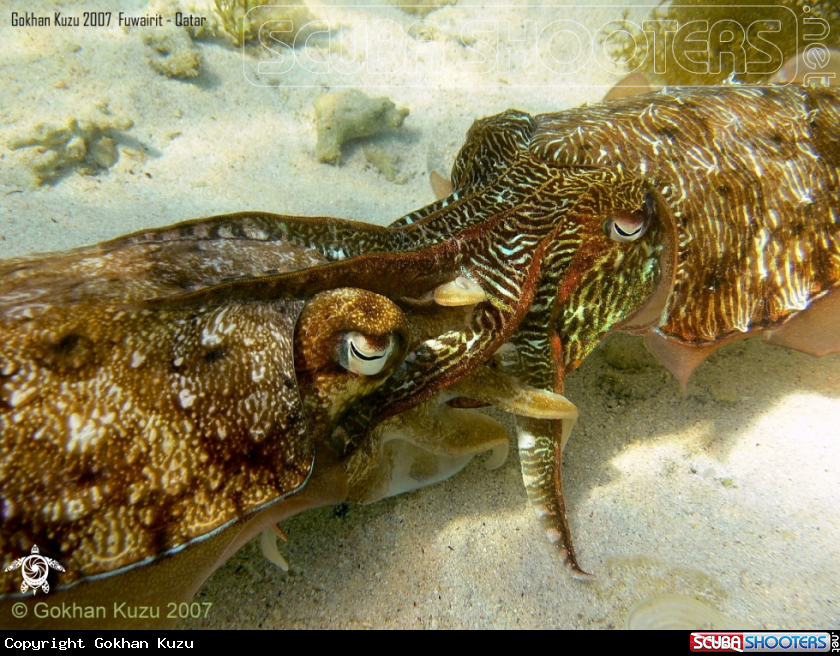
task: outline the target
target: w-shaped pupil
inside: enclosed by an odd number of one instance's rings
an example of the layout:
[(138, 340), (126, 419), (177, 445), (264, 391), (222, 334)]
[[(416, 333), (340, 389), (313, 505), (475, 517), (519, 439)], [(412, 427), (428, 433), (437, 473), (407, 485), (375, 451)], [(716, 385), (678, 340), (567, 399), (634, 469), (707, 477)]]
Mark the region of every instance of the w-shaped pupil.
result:
[(354, 355), (363, 360), (370, 361), (380, 359), (384, 357), (384, 353), (380, 355), (372, 355), (368, 356), (360, 352), (351, 340), (350, 345), (351, 351)]

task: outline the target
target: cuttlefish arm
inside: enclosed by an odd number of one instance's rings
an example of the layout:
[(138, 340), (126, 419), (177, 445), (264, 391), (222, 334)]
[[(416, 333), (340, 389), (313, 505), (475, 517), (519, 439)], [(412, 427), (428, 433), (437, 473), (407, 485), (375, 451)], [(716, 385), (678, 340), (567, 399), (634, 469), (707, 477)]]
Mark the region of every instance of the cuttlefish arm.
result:
[(408, 252), (446, 242), (464, 228), (481, 223), (494, 214), (515, 206), (515, 198), (508, 199), (499, 206), (499, 197), (493, 193), (489, 204), (481, 197), (482, 187), (496, 178), (516, 170), (516, 160), (526, 149), (536, 121), (524, 112), (509, 110), (502, 114), (475, 122), (455, 163), (451, 183), (438, 175), (433, 176), (439, 200), (397, 220), (387, 227), (329, 217), (302, 217), (250, 211), (191, 220), (160, 228), (143, 230), (100, 244), (101, 249), (122, 249), (129, 245), (171, 242), (243, 240), (291, 243), (318, 253), (332, 263), (370, 253)]
[(515, 378), (485, 366), (479, 366), (471, 374), (446, 388), (447, 394), (484, 402), (518, 416), (560, 421), (562, 426), (561, 450), (565, 447), (578, 416), (578, 411), (575, 405), (560, 394), (543, 389), (535, 388), (520, 382)]
[[(570, 264), (561, 267), (563, 248), (550, 248), (543, 265), (543, 275), (530, 311), (511, 338), (519, 356), (503, 370), (538, 388), (562, 395), (566, 374), (576, 368), (600, 340), (611, 331), (645, 329), (657, 323), (664, 309), (674, 274), (676, 245), (674, 219), (656, 191), (631, 177), (612, 180), (608, 193), (604, 186), (594, 183), (579, 198), (586, 220), (581, 222), (580, 238)], [(579, 565), (572, 542), (562, 490), (562, 454), (570, 427), (568, 423), (541, 417), (519, 415), (515, 422), (523, 479), (530, 502), (550, 541), (560, 553), (566, 566), (576, 579), (591, 578)], [(609, 198), (613, 207), (598, 207), (598, 197)], [(641, 207), (637, 214), (631, 216), (623, 208)], [(628, 239), (622, 236), (633, 233), (634, 238)]]
[(318, 253), (328, 261), (338, 261), (369, 252), (381, 252), (395, 249), (392, 232), (386, 228), (372, 224), (329, 217), (302, 217), (252, 211), (248, 211), (190, 220), (159, 228), (142, 230), (99, 244), (101, 250), (119, 250), (128, 246), (175, 242), (199, 242), (244, 241), (289, 243)]
[(570, 430), (577, 417), (577, 408), (562, 396), (528, 386), (487, 366), (479, 366), (465, 378), (441, 390), (434, 396), (421, 404), (381, 422), (367, 434), (367, 440), (345, 460), (350, 489), (349, 500), (367, 503), (436, 483), (460, 471), (476, 454), (488, 451), (493, 452), (484, 465), (489, 469), (495, 469), (503, 464), (507, 456), (510, 438), (507, 432), (495, 419), (477, 412), (449, 405), (456, 400), (461, 404), (467, 401), (491, 405), (518, 415), (557, 419)]

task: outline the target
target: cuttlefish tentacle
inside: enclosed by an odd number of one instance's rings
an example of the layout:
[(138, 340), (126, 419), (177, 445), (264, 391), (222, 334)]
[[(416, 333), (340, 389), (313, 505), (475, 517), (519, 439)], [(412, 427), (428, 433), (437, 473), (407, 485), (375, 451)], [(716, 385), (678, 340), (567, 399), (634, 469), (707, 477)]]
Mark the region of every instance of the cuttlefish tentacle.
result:
[(524, 385), (513, 378), (486, 366), (478, 366), (470, 375), (438, 392), (434, 397), (408, 410), (383, 421), (367, 434), (365, 442), (354, 450), (345, 462), (350, 489), (349, 500), (366, 503), (435, 483), (456, 473), (476, 454), (486, 451), (493, 451), (485, 464), (488, 470), (502, 465), (506, 458), (509, 444), (508, 432), (492, 418), (473, 411), (449, 407), (448, 402), (454, 398), (464, 398), (486, 402), (519, 415), (562, 419), (570, 428), (577, 416), (576, 407), (561, 396)]
[[(421, 296), (463, 269), (488, 298), (475, 306), (467, 326), (427, 340), (415, 348), (384, 386), (355, 408), (346, 424), (353, 446), (364, 442), (362, 435), (381, 421), (432, 397), (438, 390), (459, 380), (502, 345), (533, 308), (532, 301), (538, 283), (550, 273), (559, 284), (552, 289), (558, 301), (542, 308), (555, 317), (559, 305), (570, 312), (568, 345), (564, 350), (569, 366), (575, 366), (595, 344), (581, 338), (585, 332), (595, 338), (634, 312), (649, 296), (658, 271), (660, 252), (655, 228), (637, 244), (618, 244), (605, 233), (603, 225), (617, 212), (645, 212), (647, 182), (623, 170), (554, 168), (538, 161), (531, 161), (527, 177), (521, 168), (507, 169), (501, 180), (461, 200), (452, 200), (461, 213), (480, 196), (484, 213), (490, 216), (480, 221), (465, 216), (454, 236), (419, 251), (400, 253), (371, 253), (346, 262), (252, 280), (235, 281), (176, 299), (164, 299), (164, 305), (201, 302), (222, 298), (266, 300), (281, 294), (304, 294), (340, 284), (356, 284), (387, 295)], [(617, 268), (615, 298), (592, 317), (586, 315), (584, 304), (570, 307), (581, 284), (590, 292), (596, 289), (600, 279), (592, 270), (608, 272)], [(431, 232), (442, 230), (442, 217), (431, 214), (419, 227)], [(559, 468), (552, 460), (552, 491), (560, 507)], [(563, 425), (549, 437), (563, 443)], [(640, 279), (643, 291), (625, 292)], [(545, 390), (554, 391), (554, 380)], [(584, 330), (589, 321), (593, 328)]]
[(450, 477), (466, 466), (475, 455), (487, 451), (493, 452), (486, 464), (490, 468), (502, 465), (506, 458), (509, 446), (509, 436), (506, 430), (493, 418), (472, 411), (450, 408), (445, 401), (451, 397), (446, 393), (440, 393), (420, 404), (382, 422), (366, 434), (366, 439), (344, 462), (349, 488), (348, 500), (363, 503), (371, 503), (380, 499), (428, 486)]
[[(516, 262), (519, 267), (527, 266), (526, 259), (561, 219), (567, 202), (553, 202), (563, 185), (552, 173), (550, 166), (542, 165), (532, 172), (544, 184), (534, 187), (534, 179), (527, 177), (512, 164), (509, 171), (512, 178), (499, 180), (495, 186), (441, 202), (419, 222), (386, 228), (336, 219), (293, 217), (252, 212), (219, 216), (128, 236), (102, 245), (105, 249), (163, 241), (227, 239), (226, 234), (241, 235), (229, 239), (245, 239), (258, 233), (314, 250), (331, 262), (324, 266), (230, 281), (164, 301), (169, 306), (196, 304), (209, 297), (219, 300), (230, 298), (257, 300), (302, 296), (340, 286), (356, 286), (393, 297), (421, 297), (436, 287), (455, 280), (464, 268), (469, 268), (473, 282), (482, 284), (478, 276), (494, 276), (493, 264), (500, 259)], [(494, 237), (511, 241), (511, 246), (495, 253)], [(476, 252), (487, 249), (491, 252), (485, 262), (475, 260)], [(586, 178), (586, 172), (568, 172), (570, 178)], [(491, 279), (489, 297), (496, 297)], [(344, 240), (349, 244), (338, 254)], [(528, 212), (517, 213), (524, 205)]]
[[(529, 501), (549, 540), (558, 551), (565, 565), (573, 577), (581, 579), (591, 578), (578, 563), (567, 518), (562, 485), (562, 454), (574, 421), (552, 421), (538, 418), (517, 416), (514, 421), (523, 481)], [(565, 372), (560, 344), (554, 332), (546, 328), (552, 325), (552, 314), (556, 313), (558, 292), (562, 278), (561, 271), (547, 263), (546, 271), (530, 312), (510, 340), (516, 345), (518, 359), (509, 360), (505, 371), (514, 372), (534, 386), (562, 392)]]
[[(254, 212), (244, 212), (193, 220), (157, 229), (139, 231), (98, 245), (103, 249), (120, 249), (127, 245), (186, 240), (233, 240), (282, 241), (313, 249), (331, 261), (338, 261), (372, 252), (404, 252), (450, 239), (456, 231), (482, 221), (488, 216), (487, 208), (497, 212), (503, 209), (497, 193), (490, 203), (481, 195), (486, 185), (504, 174), (515, 171), (516, 159), (525, 150), (536, 123), (530, 115), (514, 110), (509, 110), (502, 114), (477, 121), (471, 129), (454, 165), (452, 184), (456, 192), (428, 206), (406, 215), (385, 228), (371, 224), (325, 217), (303, 217)], [(508, 207), (514, 207), (516, 199), (510, 197)]]

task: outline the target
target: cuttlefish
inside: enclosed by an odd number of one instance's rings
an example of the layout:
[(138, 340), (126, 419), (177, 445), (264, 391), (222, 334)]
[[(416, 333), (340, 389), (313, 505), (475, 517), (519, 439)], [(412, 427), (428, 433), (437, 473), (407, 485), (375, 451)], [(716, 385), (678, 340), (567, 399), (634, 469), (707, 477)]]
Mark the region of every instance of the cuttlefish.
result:
[[(650, 350), (684, 383), (698, 364), (725, 343), (763, 332), (768, 342), (820, 355), (837, 352), (840, 272), (840, 198), (840, 97), (836, 89), (792, 86), (671, 89), (536, 117), (513, 110), (475, 122), (452, 168), (451, 183), (437, 183), (448, 195), (385, 228), (327, 218), (305, 218), (255, 213), (225, 215), (131, 235), (125, 244), (147, 244), (215, 237), (237, 240), (251, 236), (288, 241), (316, 250), (331, 263), (301, 271), (229, 282), (159, 302), (187, 308), (213, 299), (266, 300), (281, 292), (297, 294), (349, 284), (381, 294), (404, 306), (438, 303), (470, 308), (466, 324), (423, 341), (413, 349), (384, 384), (352, 407), (344, 424), (354, 445), (383, 421), (403, 413), (468, 376), (506, 346), (516, 354), (497, 369), (534, 388), (561, 395), (565, 375), (576, 368), (605, 335), (619, 330), (643, 335)], [(561, 451), (574, 417), (571, 411), (566, 418), (517, 418), (518, 443), (526, 488), (536, 514), (573, 575), (585, 579), (570, 542), (562, 494)]]
[[(300, 394), (322, 412), (306, 416), (315, 465), (287, 501), (306, 508), (337, 471), (349, 488), (345, 498), (367, 502), (423, 482), (404, 479), (405, 464), (432, 452), (444, 473), (458, 469), (457, 459), (500, 444), (497, 432), (482, 441), (461, 413), (476, 405), (495, 403), (515, 413), (523, 479), (536, 514), (573, 576), (588, 578), (574, 556), (562, 493), (561, 453), (577, 412), (562, 395), (564, 380), (609, 332), (641, 333), (654, 353), (684, 382), (700, 361), (724, 343), (764, 331), (771, 342), (820, 354), (838, 351), (836, 287), (840, 278), (838, 171), (840, 164), (840, 102), (835, 90), (797, 87), (675, 89), (537, 117), (513, 110), (475, 122), (452, 169), (451, 193), (385, 228), (325, 217), (305, 218), (252, 212), (213, 217), (134, 234), (108, 243), (105, 250), (116, 254), (212, 244), (223, 249), (241, 246), (244, 254), (223, 274), (195, 271), (161, 291), (121, 292), (107, 302), (108, 277), (91, 272), (79, 311), (83, 322), (111, 312), (116, 336), (131, 333), (119, 327), (125, 312), (163, 337), (154, 352), (121, 351), (120, 373), (136, 360), (172, 367), (180, 323), (199, 320), (188, 340), (194, 357), (219, 313), (254, 312), (254, 329), (272, 324), (261, 315), (273, 306), (308, 303), (337, 290), (363, 290), (396, 306), (389, 334), (411, 336), (386, 340), (367, 323), (353, 327), (370, 351), (390, 363), (362, 389), (346, 382), (322, 390), (319, 376), (301, 376)], [(20, 344), (38, 373), (59, 366), (55, 390), (46, 397), (50, 406), (72, 382), (73, 365), (97, 356), (99, 340), (70, 338), (55, 328), (35, 346)], [(169, 391), (169, 405), (220, 404), (225, 383), (204, 364), (198, 379), (212, 385), (213, 395)], [(303, 250), (317, 260), (302, 266), (266, 266), (246, 252), (271, 253), (274, 246)], [(28, 306), (38, 322), (39, 303), (23, 283), (13, 285), (8, 303), (14, 322), (30, 321), (15, 308)], [(242, 345), (216, 360), (232, 363), (231, 375), (253, 373), (242, 330)], [(71, 413), (63, 439), (78, 445), (96, 442)], [(56, 268), (53, 281), (63, 298), (73, 299), (72, 276)], [(206, 488), (216, 479), (194, 459), (185, 471)], [(257, 503), (237, 526), (268, 525)], [(309, 353), (334, 353), (335, 336), (320, 336)], [(73, 312), (49, 320), (50, 326), (72, 327)], [(32, 481), (50, 480), (42, 468), (27, 466)], [(97, 479), (85, 469), (77, 480), (90, 487)], [(6, 390), (32, 390), (20, 376)], [(181, 541), (157, 563), (173, 562)], [(393, 357), (383, 344), (406, 343)], [(143, 576), (139, 566), (118, 577)], [(321, 448), (327, 454), (323, 469), (317, 465)], [(396, 327), (401, 312), (408, 333)], [(351, 353), (356, 342), (341, 338)], [(93, 270), (102, 255), (90, 258)]]
[[(325, 260), (318, 252), (286, 242), (250, 240), (198, 240), (140, 245), (111, 242), (64, 253), (17, 258), (0, 264), (0, 455), (0, 547), (5, 559), (0, 616), (9, 618), (13, 603), (36, 603), (16, 555), (44, 552), (62, 573), (44, 590), (51, 590), (50, 603), (105, 608), (101, 616), (38, 617), (34, 610), (15, 627), (56, 626), (126, 627), (161, 626), (179, 619), (167, 610), (189, 600), (207, 577), (254, 534), (304, 509), (351, 500), (370, 501), (435, 482), (462, 468), (476, 452), (497, 450), (493, 463), (502, 464), (508, 435), (494, 420), (446, 405), (447, 397), (433, 398), (396, 423), (384, 422), (365, 442), (352, 446), (336, 428), (348, 407), (383, 383), (417, 340), (463, 322), (463, 310), (427, 309), (406, 313), (387, 298), (363, 289), (340, 287), (298, 297), (282, 296), (271, 301), (209, 302), (190, 307), (148, 308), (146, 302), (221, 283), (224, 279), (318, 266)], [(509, 381), (488, 396), (540, 413), (560, 402), (560, 416), (568, 406), (562, 398)], [(501, 376), (491, 372), (460, 386), (476, 395)], [(454, 451), (438, 444), (433, 436), (460, 435), (465, 447)]]
[[(136, 306), (136, 301), (219, 281), (234, 273), (289, 269), (321, 263), (319, 255), (294, 245), (225, 243), (213, 246), (180, 243), (151, 248), (109, 248), (108, 244), (75, 252), (10, 260), (0, 265), (0, 311), (3, 339), (0, 348), (0, 470), (2, 509), (0, 542), (5, 559), (34, 545), (58, 560), (66, 571), (54, 586), (56, 601), (110, 603), (126, 584), (124, 577), (108, 578), (169, 557), (192, 545), (189, 566), (162, 564), (157, 600), (165, 589), (169, 602), (190, 597), (196, 586), (195, 567), (209, 569), (241, 531), (241, 519), (282, 510), (283, 500), (295, 495), (294, 507), (343, 499), (342, 490), (318, 483), (330, 476), (327, 436), (342, 410), (383, 382), (408, 347), (408, 330), (403, 313), (387, 299), (364, 290), (334, 289), (302, 301), (281, 299), (272, 303), (229, 303), (182, 310), (150, 311)], [(9, 596), (22, 582), (9, 575), (3, 577), (2, 592)], [(138, 586), (140, 605), (154, 597), (152, 585)], [(327, 461), (313, 478), (314, 459)], [(306, 384), (298, 386), (297, 375), (307, 376)]]

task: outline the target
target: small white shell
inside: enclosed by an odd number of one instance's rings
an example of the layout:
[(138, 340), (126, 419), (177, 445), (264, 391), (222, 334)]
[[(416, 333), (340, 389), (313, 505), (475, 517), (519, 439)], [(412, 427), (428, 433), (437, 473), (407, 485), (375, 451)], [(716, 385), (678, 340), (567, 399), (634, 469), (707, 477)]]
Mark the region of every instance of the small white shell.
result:
[(726, 616), (702, 602), (690, 597), (672, 594), (660, 594), (643, 601), (630, 611), (625, 621), (627, 629), (636, 630), (722, 630), (740, 628), (746, 628), (744, 624)]

